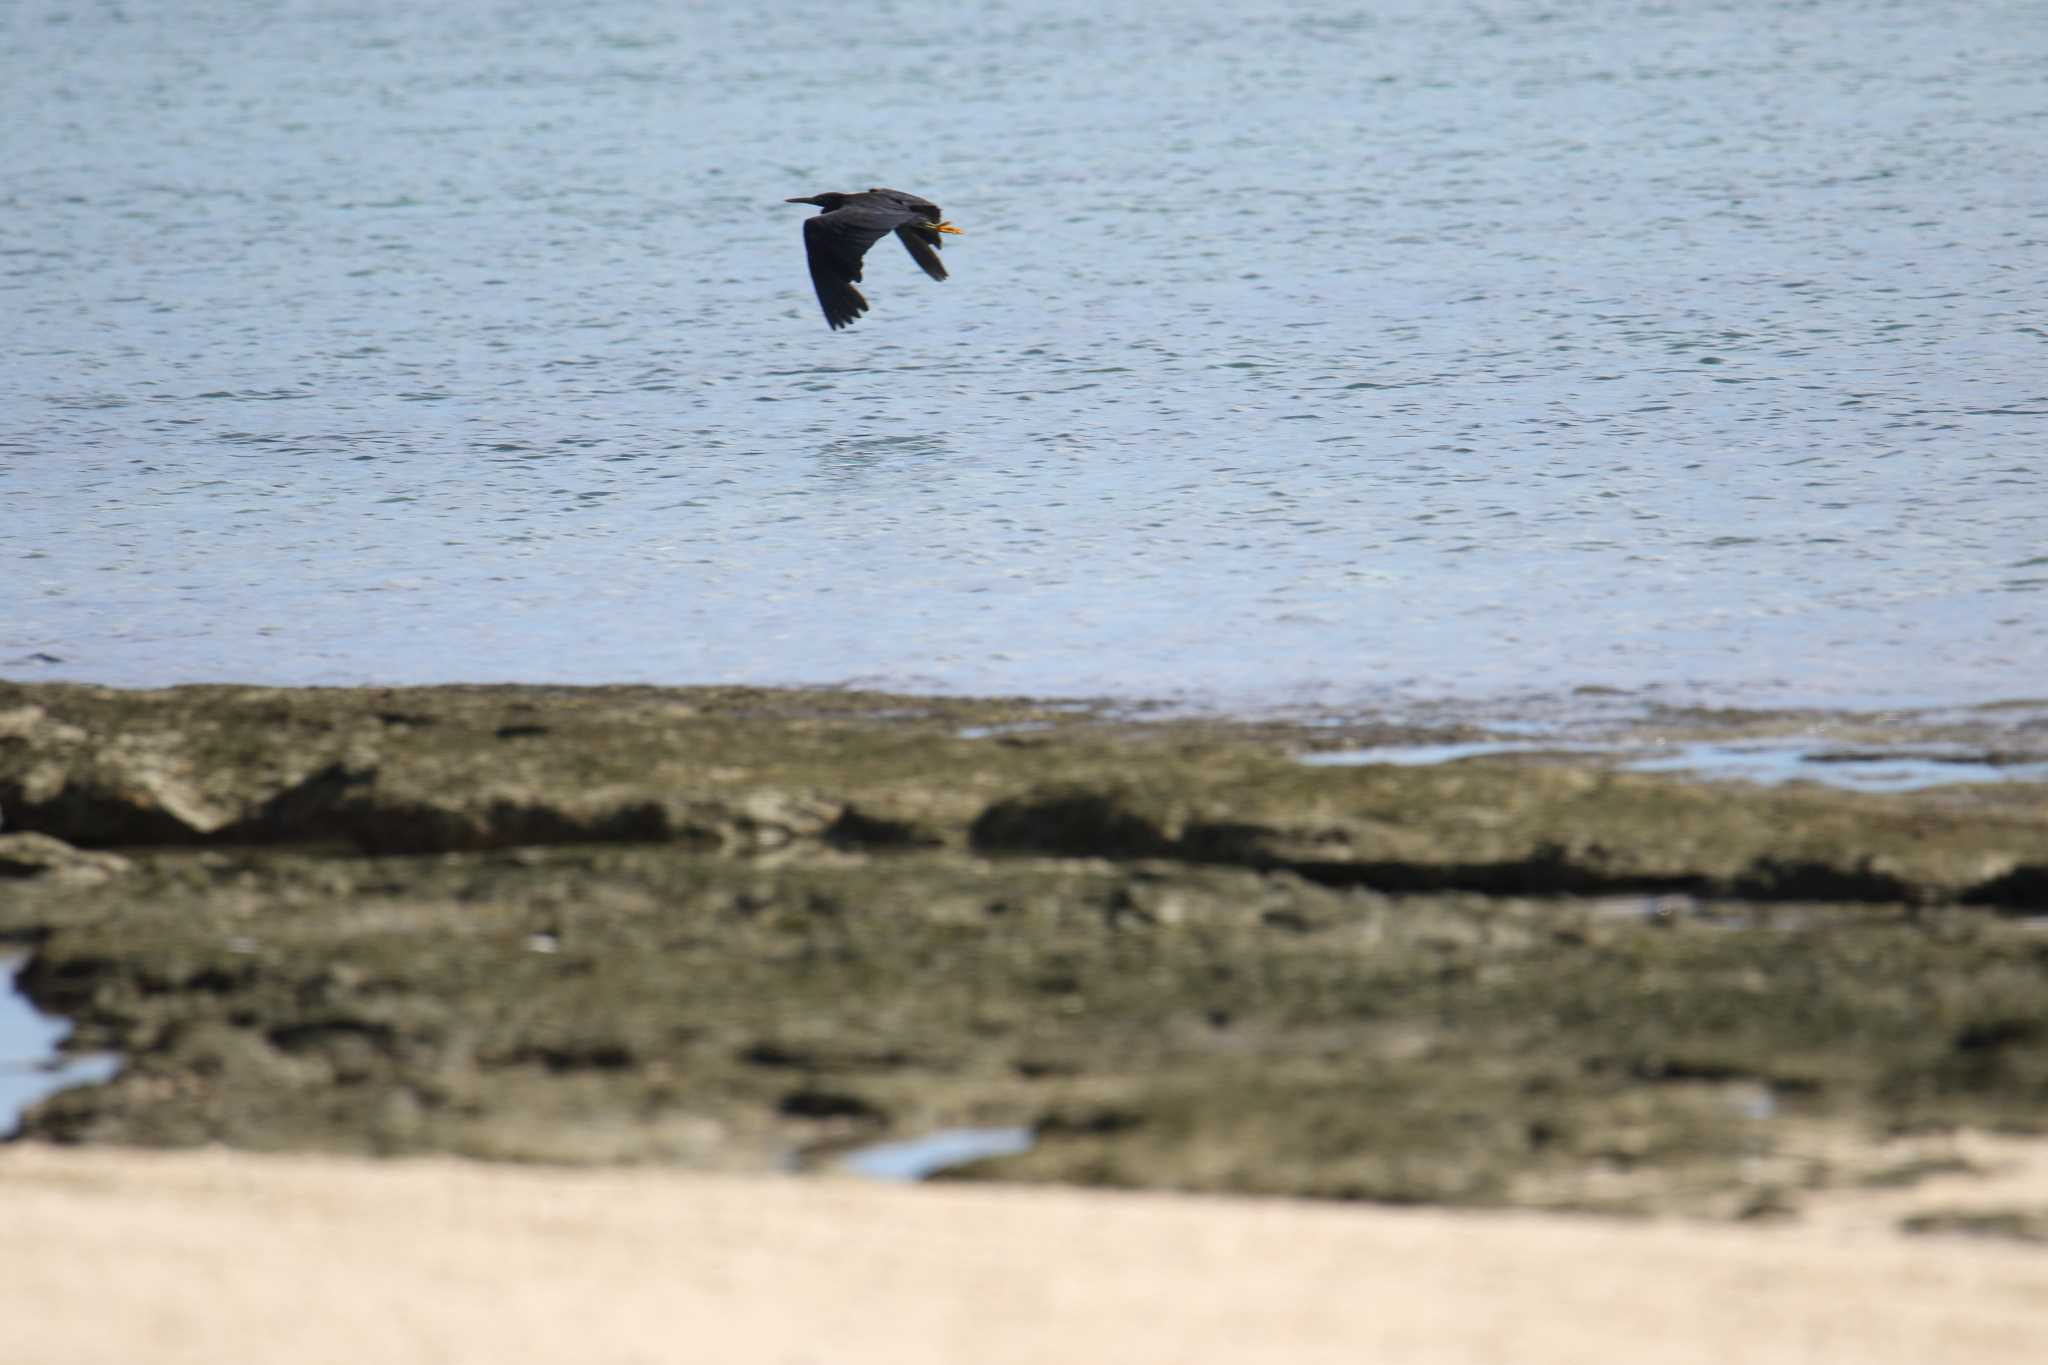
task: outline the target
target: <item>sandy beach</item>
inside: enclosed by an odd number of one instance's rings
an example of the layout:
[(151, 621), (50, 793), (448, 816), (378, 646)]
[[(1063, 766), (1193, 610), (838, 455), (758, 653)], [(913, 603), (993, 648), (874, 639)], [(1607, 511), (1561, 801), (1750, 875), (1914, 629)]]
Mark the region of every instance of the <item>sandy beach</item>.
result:
[(2048, 1253), (1975, 1239), (1907, 1237), (1822, 1218), (1756, 1229), (1050, 1189), (874, 1185), (843, 1179), (736, 1178), (647, 1171), (565, 1172), (430, 1159), (392, 1162), (200, 1152), (70, 1151), (26, 1144), (0, 1153), (0, 1191), (11, 1225), (0, 1259), (13, 1359), (68, 1365), (260, 1360), (276, 1365), (553, 1360), (588, 1362), (739, 1361), (807, 1365), (1134, 1360), (1167, 1363), (1400, 1361), (1420, 1365), (1742, 1362), (2034, 1362), (2048, 1357)]

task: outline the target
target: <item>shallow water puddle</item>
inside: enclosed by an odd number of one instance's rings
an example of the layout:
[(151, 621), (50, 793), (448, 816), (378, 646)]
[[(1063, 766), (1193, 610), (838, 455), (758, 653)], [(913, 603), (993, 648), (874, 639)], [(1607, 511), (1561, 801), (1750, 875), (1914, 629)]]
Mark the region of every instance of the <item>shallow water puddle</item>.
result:
[(1628, 771), (1684, 773), (1707, 779), (1741, 779), (1767, 786), (1805, 780), (1852, 790), (1902, 792), (1948, 784), (2048, 780), (2048, 760), (2007, 761), (1980, 751), (1922, 749), (1906, 752), (1844, 748), (1811, 741), (1783, 740), (1734, 743), (1693, 742), (1649, 750), (1615, 743), (1549, 742), (1538, 740), (1501, 740), (1385, 747), (1304, 755), (1301, 761), (1314, 766), (1388, 765), (1419, 766), (1507, 754), (1618, 755), (1618, 766)]
[(2002, 762), (1980, 752), (1925, 750), (1906, 752), (1814, 747), (1798, 744), (1724, 745), (1698, 743), (1679, 746), (1675, 752), (1631, 759), (1625, 766), (1636, 772), (1686, 772), (1713, 778), (1738, 778), (1769, 785), (1800, 780), (1865, 791), (1908, 791), (1949, 784), (2048, 779), (2048, 761)]
[(915, 1182), (952, 1167), (991, 1157), (1018, 1154), (1030, 1149), (1035, 1139), (1032, 1130), (1024, 1127), (947, 1129), (916, 1138), (870, 1145), (848, 1154), (837, 1163), (840, 1170), (873, 1179)]
[(15, 977), (21, 965), (20, 960), (0, 959), (0, 1137), (11, 1136), (18, 1127), (22, 1113), (31, 1105), (63, 1088), (109, 1080), (120, 1070), (120, 1058), (104, 1053), (67, 1058), (60, 1056), (58, 1047), (71, 1031), (69, 1022), (40, 1013), (15, 986)]
[(1471, 758), (1526, 753), (1578, 754), (1599, 752), (1610, 746), (1576, 743), (1542, 742), (1534, 740), (1501, 740), (1415, 745), (1383, 746), (1358, 750), (1319, 752), (1302, 756), (1301, 761), (1312, 766), (1356, 766), (1383, 764), (1398, 766), (1426, 766)]

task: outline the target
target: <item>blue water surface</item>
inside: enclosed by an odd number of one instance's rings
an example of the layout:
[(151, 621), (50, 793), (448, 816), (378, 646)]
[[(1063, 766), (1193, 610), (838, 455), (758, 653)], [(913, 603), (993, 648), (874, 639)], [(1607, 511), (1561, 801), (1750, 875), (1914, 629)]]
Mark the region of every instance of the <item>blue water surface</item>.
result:
[[(1, 675), (147, 685), (194, 680), (862, 683), (943, 691), (1175, 697), (1226, 704), (1516, 695), (1598, 685), (1737, 705), (1959, 703), (2038, 693), (2048, 670), (2048, 322), (2048, 25), (2034, 2), (1642, 5), (1199, 3), (1138, 12), (1081, 4), (679, 6), (652, 2), (292, 5), (20, 6), (0, 20), (0, 313)], [(869, 317), (832, 334), (808, 291), (793, 195), (874, 183), (929, 195), (962, 227), (941, 286), (885, 241), (868, 260)]]

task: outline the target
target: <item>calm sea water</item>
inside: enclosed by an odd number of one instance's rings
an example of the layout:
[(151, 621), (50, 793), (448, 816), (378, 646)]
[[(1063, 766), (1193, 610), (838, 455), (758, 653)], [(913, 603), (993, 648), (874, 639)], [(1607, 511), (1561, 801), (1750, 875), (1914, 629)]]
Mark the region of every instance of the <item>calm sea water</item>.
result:
[[(2048, 19), (2038, 1), (1184, 4), (1143, 19), (1091, 4), (271, 3), (19, 4), (0, 14), (0, 674), (142, 685), (191, 680), (849, 682), (963, 691), (1161, 695), (1235, 703), (1528, 695), (1595, 684), (1739, 704), (1963, 702), (2048, 692)], [(870, 317), (834, 335), (809, 294), (794, 195), (875, 184), (926, 194), (963, 228), (938, 286), (887, 241), (869, 259)]]

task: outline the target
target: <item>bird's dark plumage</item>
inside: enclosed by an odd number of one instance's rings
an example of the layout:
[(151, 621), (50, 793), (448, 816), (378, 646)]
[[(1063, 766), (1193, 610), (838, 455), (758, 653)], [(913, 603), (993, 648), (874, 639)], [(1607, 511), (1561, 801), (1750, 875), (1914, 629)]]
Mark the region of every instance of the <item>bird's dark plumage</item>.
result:
[(804, 236), (810, 274), (827, 322), (835, 330), (853, 323), (869, 306), (855, 284), (862, 279), (862, 258), (874, 243), (893, 230), (915, 261), (935, 281), (948, 278), (938, 254), (944, 235), (959, 231), (946, 221), (937, 205), (912, 194), (874, 187), (861, 194), (830, 192), (785, 201), (817, 205), (822, 212), (804, 221)]

